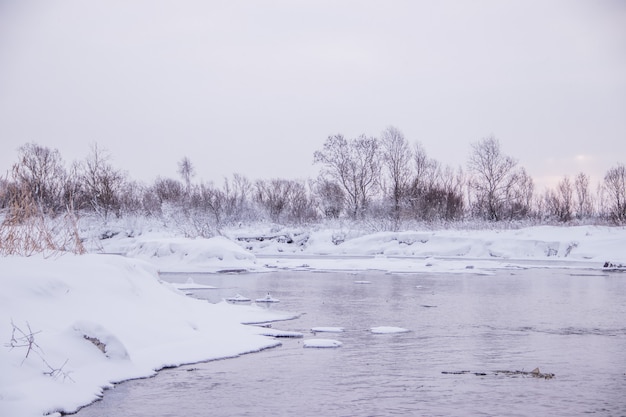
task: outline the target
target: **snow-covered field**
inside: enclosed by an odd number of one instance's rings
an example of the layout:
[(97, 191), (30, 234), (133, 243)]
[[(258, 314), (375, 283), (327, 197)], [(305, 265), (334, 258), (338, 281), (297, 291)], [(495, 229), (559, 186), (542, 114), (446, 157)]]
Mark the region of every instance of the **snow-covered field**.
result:
[[(238, 229), (224, 232), (225, 236), (208, 239), (186, 239), (160, 231), (118, 229), (113, 237), (91, 242), (91, 251), (121, 254), (60, 255), (47, 258), (41, 256), (0, 258), (0, 411), (1, 416), (36, 416), (74, 411), (98, 398), (105, 388), (118, 381), (149, 376), (159, 369), (180, 364), (235, 356), (278, 345), (265, 328), (248, 324), (289, 319), (294, 315), (251, 305), (213, 304), (187, 297), (175, 286), (159, 281), (158, 271), (263, 271), (279, 269), (374, 270), (424, 273), (437, 272), (489, 274), (494, 268), (541, 267), (602, 268), (606, 261), (614, 265), (626, 264), (626, 228), (597, 226), (558, 227), (545, 226), (510, 230), (456, 230), (365, 233), (352, 230)], [(397, 330), (382, 326), (372, 330), (385, 332)]]

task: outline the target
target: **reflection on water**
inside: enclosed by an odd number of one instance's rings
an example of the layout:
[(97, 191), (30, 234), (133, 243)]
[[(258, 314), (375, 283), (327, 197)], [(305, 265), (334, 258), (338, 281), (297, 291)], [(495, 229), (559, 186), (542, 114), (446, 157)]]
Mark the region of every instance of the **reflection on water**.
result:
[[(195, 282), (219, 287), (214, 290), (195, 291), (194, 296), (214, 302), (239, 294), (254, 299), (270, 294), (282, 301), (267, 308), (303, 313), (300, 319), (272, 324), (277, 329), (304, 332), (306, 338), (329, 338), (341, 341), (344, 346), (334, 349), (302, 349), (303, 339), (281, 339), (283, 346), (239, 358), (192, 365), (164, 371), (154, 378), (124, 383), (105, 393), (105, 399), (80, 411), (77, 416), (279, 416), (496, 415), (519, 416), (626, 415), (626, 275), (574, 275), (566, 271), (530, 270), (497, 272), (494, 276), (460, 275), (406, 275), (377, 273), (337, 273), (281, 272), (265, 274), (192, 275)], [(495, 371), (531, 371), (538, 366), (543, 373), (554, 373), (556, 378), (548, 380), (517, 374), (503, 374)], [(410, 333), (373, 335), (368, 329), (377, 326), (395, 326), (410, 329)], [(311, 327), (343, 327), (344, 333), (310, 333)], [(189, 274), (167, 274), (162, 279), (185, 283)]]

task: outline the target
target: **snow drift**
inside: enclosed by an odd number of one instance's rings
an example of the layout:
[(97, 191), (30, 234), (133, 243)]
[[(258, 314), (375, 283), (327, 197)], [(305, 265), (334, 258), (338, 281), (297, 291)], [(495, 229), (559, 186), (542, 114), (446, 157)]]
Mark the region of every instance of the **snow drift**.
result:
[(2, 367), (0, 383), (0, 416), (35, 416), (58, 411), (72, 412), (100, 397), (103, 389), (118, 381), (152, 375), (157, 369), (187, 363), (234, 356), (274, 346), (277, 342), (261, 335), (262, 328), (241, 324), (286, 319), (290, 316), (254, 306), (233, 306), (226, 303), (212, 304), (185, 296), (170, 286), (161, 284), (152, 266), (142, 261), (109, 255), (67, 255), (54, 259), (9, 257), (0, 259), (0, 336), (3, 340), (0, 356)]

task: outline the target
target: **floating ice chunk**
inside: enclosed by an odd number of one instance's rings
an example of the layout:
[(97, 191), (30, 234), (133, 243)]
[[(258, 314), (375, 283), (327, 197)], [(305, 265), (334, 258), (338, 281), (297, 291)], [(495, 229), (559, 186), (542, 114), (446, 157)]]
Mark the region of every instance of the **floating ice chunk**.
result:
[(279, 330), (271, 328), (264, 328), (260, 333), (261, 335), (278, 338), (303, 338), (304, 334), (300, 332), (289, 331)]
[(399, 327), (385, 326), (381, 326), (377, 327), (371, 327), (370, 331), (375, 334), (387, 334), (400, 333), (404, 333), (409, 332), (409, 330), (404, 328)]
[(250, 302), (251, 300), (250, 298), (240, 295), (242, 294), (237, 294), (233, 297), (227, 298), (226, 300), (230, 302)]
[(314, 327), (310, 330), (313, 332), (321, 332), (336, 333), (340, 333), (344, 331), (345, 330), (341, 327)]
[(355, 284), (371, 284), (371, 281), (363, 280), (357, 280), (359, 281), (354, 281)]
[(275, 303), (280, 302), (280, 300), (273, 298), (269, 292), (268, 292), (266, 296), (263, 298), (261, 298), (254, 300), (258, 303)]
[(309, 339), (304, 341), (303, 347), (308, 348), (336, 348), (342, 346), (342, 342), (336, 340), (328, 339)]

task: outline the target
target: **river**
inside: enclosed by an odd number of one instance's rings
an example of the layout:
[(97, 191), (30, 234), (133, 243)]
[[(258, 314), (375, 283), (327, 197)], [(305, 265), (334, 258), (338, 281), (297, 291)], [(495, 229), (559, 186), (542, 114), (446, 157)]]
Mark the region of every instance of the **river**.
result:
[[(494, 271), (493, 275), (465, 274), (411, 274), (281, 271), (259, 274), (164, 274), (164, 281), (184, 282), (191, 276), (196, 283), (212, 285), (218, 288), (194, 291), (192, 296), (215, 302), (239, 294), (255, 299), (268, 293), (281, 301), (266, 307), (300, 313), (299, 319), (271, 324), (275, 328), (304, 333), (304, 338), (281, 339), (282, 346), (237, 358), (190, 365), (161, 371), (155, 378), (125, 382), (106, 392), (103, 399), (77, 412), (78, 417), (253, 416), (476, 416), (570, 416), (579, 415), (626, 416), (626, 274), (564, 269), (522, 269)], [(343, 344), (338, 348), (303, 348), (304, 342), (314, 338), (335, 339)], [(373, 334), (371, 327), (392, 326), (410, 330), (404, 333)], [(311, 333), (313, 327), (342, 327), (342, 333)], [(539, 367), (540, 375), (529, 373)]]

